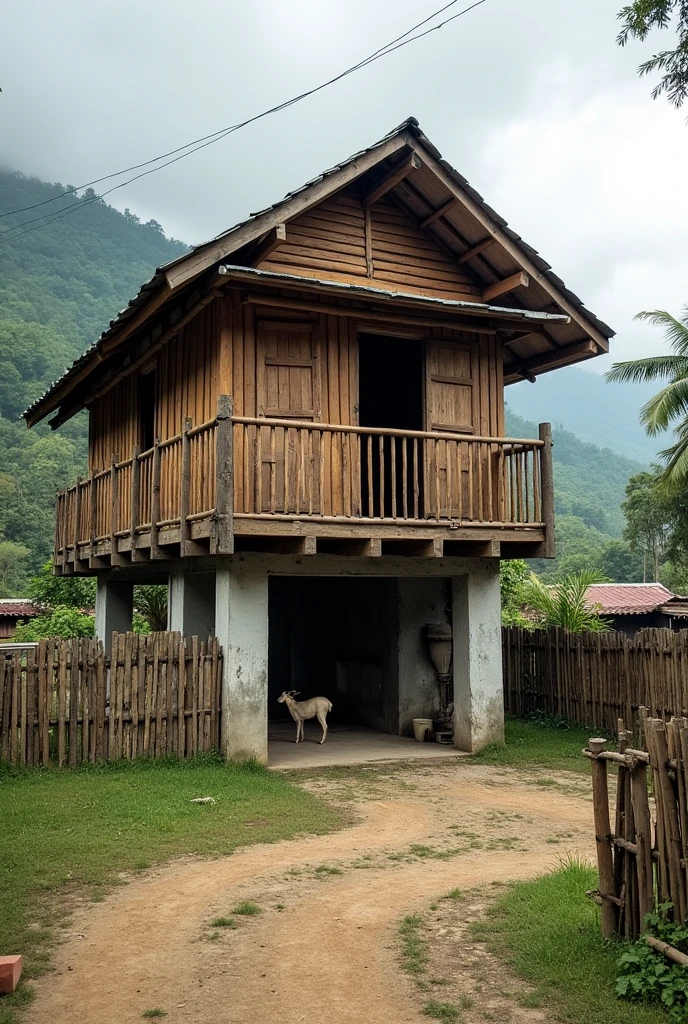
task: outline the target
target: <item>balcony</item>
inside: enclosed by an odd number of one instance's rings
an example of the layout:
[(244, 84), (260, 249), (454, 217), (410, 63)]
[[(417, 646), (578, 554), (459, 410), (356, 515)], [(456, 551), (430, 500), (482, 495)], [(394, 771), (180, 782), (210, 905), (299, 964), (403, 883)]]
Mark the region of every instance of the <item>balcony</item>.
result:
[(187, 420), (182, 432), (99, 472), (58, 493), (54, 564), (57, 573), (89, 573), (106, 568), (181, 557), (221, 555), (247, 549), (312, 555), (319, 552), (374, 556), (386, 553), (437, 556), (456, 554), (510, 557), (553, 554), (553, 494), (549, 425), (542, 425), (537, 440), (479, 437), (472, 435), (336, 425), (293, 420), (232, 416), (230, 399), (221, 397), (216, 418), (195, 427)]

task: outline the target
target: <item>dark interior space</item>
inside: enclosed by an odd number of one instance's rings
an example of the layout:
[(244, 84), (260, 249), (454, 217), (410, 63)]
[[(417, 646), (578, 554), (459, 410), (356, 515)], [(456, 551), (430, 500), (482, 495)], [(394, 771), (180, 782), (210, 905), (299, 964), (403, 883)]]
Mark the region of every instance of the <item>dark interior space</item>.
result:
[(397, 588), (395, 579), (309, 577), (272, 577), (269, 586), (269, 650), (268, 683), (269, 719), (274, 722), (290, 721), (288, 710), (276, 702), (282, 690), (299, 690), (298, 701), (315, 696), (324, 696), (332, 701), (333, 709), (328, 718), (330, 728), (357, 725), (393, 733), (398, 732), (398, 692), (396, 659), (397, 605)]
[(139, 422), (141, 451), (147, 451), (153, 447), (155, 438), (155, 424), (157, 375), (154, 369), (139, 376)]
[[(423, 343), (417, 340), (362, 333), (359, 338), (359, 424), (363, 426), (404, 430), (420, 430), (424, 429), (423, 402)], [(413, 513), (410, 496), (413, 489), (411, 483), (415, 477), (422, 491), (422, 447), (409, 439), (394, 439), (387, 436), (369, 446), (365, 440), (362, 449), (362, 497), (364, 514), (378, 518)], [(422, 492), (418, 512), (422, 517)]]

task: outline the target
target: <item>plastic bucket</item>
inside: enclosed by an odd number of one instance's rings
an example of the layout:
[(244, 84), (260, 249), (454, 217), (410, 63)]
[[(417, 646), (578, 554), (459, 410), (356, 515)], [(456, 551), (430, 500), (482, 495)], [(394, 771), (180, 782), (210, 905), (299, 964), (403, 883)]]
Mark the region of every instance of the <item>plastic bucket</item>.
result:
[(416, 718), (412, 720), (414, 736), (417, 741), (424, 742), (428, 732), (432, 732), (433, 724), (433, 720), (425, 718)]

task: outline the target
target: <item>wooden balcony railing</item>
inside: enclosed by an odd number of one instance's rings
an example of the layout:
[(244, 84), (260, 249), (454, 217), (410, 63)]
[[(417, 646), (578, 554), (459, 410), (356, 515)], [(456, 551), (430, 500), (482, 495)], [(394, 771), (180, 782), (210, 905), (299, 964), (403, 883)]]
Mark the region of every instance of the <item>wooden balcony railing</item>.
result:
[(187, 419), (182, 432), (120, 462), (116, 455), (110, 467), (57, 494), (55, 562), (65, 568), (101, 567), (103, 557), (112, 565), (165, 557), (168, 545), (178, 545), (181, 555), (232, 552), (234, 533), (248, 532), (247, 520), (266, 524), (264, 532), (269, 535), (269, 522), (314, 520), (324, 524), (384, 524), (398, 528), (399, 537), (409, 536), (409, 528), (479, 526), (539, 531), (541, 540), (552, 529), (553, 507), (550, 434), (548, 425), (542, 425), (537, 440), (482, 437), (444, 432), (407, 431), (231, 415), (231, 399), (221, 397), (216, 418), (195, 427)]

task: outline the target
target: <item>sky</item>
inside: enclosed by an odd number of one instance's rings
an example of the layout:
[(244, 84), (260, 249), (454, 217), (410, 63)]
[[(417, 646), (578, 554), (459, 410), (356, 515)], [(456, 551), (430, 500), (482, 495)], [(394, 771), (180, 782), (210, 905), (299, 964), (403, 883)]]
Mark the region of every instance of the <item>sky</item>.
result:
[[(688, 163), (688, 114), (650, 97), (652, 81), (637, 78), (636, 65), (673, 39), (667, 32), (622, 49), (615, 43), (621, 0), (489, 0), (466, 15), (291, 108), (264, 119), (182, 161), (113, 193), (106, 201), (161, 223), (167, 233), (192, 244), (213, 236), (357, 150), (368, 146), (411, 114), (441, 152), (530, 245), (536, 248), (587, 306), (616, 330), (611, 359), (635, 358), (664, 350), (660, 333), (632, 320), (638, 310), (661, 308), (677, 313), (688, 300), (688, 191), (685, 186)], [(5, 6), (0, 51), (0, 163), (47, 180), (77, 185), (134, 164), (250, 116), (318, 84), (369, 54), (442, 6), (442, 0), (155, 0), (95, 4), (90, 0), (25, 0)], [(607, 369), (610, 357), (582, 364), (596, 373)], [(469, 0), (459, 0), (444, 17), (459, 11)]]

